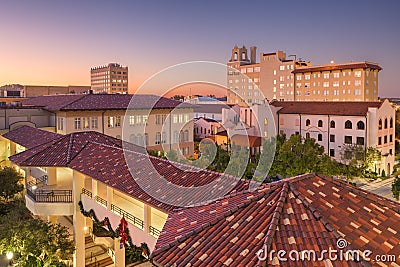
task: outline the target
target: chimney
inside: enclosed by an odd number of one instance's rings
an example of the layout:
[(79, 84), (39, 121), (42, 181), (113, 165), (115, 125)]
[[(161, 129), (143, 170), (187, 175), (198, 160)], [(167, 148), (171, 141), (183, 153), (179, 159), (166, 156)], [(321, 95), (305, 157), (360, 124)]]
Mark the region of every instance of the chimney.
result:
[(250, 49), (250, 62), (252, 63), (256, 63), (256, 53), (257, 47), (255, 46), (251, 46)]

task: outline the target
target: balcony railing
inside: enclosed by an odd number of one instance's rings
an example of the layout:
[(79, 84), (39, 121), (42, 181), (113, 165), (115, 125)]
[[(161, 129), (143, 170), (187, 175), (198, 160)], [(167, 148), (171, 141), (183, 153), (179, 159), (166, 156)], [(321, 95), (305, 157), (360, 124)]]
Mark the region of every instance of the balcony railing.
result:
[(149, 233), (154, 236), (156, 237), (160, 236), (161, 232), (161, 231), (157, 229), (152, 226), (149, 226)]
[(98, 196), (95, 196), (95, 201), (100, 204), (104, 206), (105, 207), (107, 207), (107, 201), (104, 199)]
[(48, 175), (44, 175), (38, 178), (34, 178), (38, 181), (37, 182), (43, 183), (41, 184), (47, 185), (48, 181)]
[(92, 198), (92, 192), (91, 192), (88, 190), (84, 188), (82, 188), (82, 194), (83, 194), (89, 197), (90, 198)]
[(73, 199), (72, 190), (50, 190), (40, 189), (32, 190), (31, 188), (27, 188), (27, 194), (30, 198), (36, 202), (47, 203), (72, 203)]
[(133, 224), (143, 230), (144, 228), (144, 221), (138, 218), (126, 211), (113, 204), (111, 204), (111, 210), (115, 213), (121, 216), (124, 216), (126, 220), (130, 221)]

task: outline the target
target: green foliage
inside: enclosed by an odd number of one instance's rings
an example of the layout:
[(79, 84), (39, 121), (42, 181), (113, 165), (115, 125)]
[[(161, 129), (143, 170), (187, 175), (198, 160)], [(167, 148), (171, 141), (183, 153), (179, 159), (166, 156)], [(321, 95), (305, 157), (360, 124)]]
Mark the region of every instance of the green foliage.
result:
[(382, 176), (381, 174), (382, 177), (386, 177), (386, 173), (385, 170), (382, 170)]
[(16, 170), (10, 167), (4, 167), (4, 168), (0, 170), (0, 198), (1, 198), (6, 202), (7, 202), (17, 194), (23, 190), (23, 185), (19, 183), (23, 178)]
[(58, 224), (53, 224), (37, 219), (31, 218), (29, 212), (26, 208), (24, 202), (20, 200), (8, 204), (13, 206), (9, 213), (3, 215), (0, 219), (0, 227), (3, 231), (0, 231), (0, 252), (3, 253), (10, 251), (14, 252), (14, 257), (13, 262), (19, 266), (67, 266), (62, 262), (65, 260), (71, 260), (74, 249), (74, 245), (67, 228)]
[(399, 199), (400, 191), (400, 179), (399, 177), (395, 177), (395, 178), (392, 184), (392, 190), (393, 196), (395, 199)]

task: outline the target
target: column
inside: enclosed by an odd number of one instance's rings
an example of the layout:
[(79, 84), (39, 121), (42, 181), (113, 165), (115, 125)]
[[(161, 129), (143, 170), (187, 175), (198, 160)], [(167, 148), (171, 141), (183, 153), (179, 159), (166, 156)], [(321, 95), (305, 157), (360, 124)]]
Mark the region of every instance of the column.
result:
[(150, 232), (151, 220), (151, 206), (144, 204), (144, 230), (147, 234), (148, 233)]
[(16, 143), (15, 143), (11, 141), (10, 142), (10, 156), (15, 155), (16, 153)]
[(48, 181), (48, 185), (56, 185), (57, 183), (57, 167), (48, 167), (47, 169)]
[(76, 248), (73, 259), (75, 267), (85, 266), (85, 235), (84, 231), (85, 223), (85, 218), (80, 211), (78, 203), (80, 200), (80, 196), (81, 192), (84, 187), (84, 175), (74, 170), (73, 173), (73, 201), (74, 207), (73, 218), (74, 236), (75, 246)]
[(110, 210), (111, 210), (111, 204), (113, 204), (113, 191), (114, 191), (112, 187), (108, 186), (107, 187), (107, 209)]
[(97, 180), (93, 179), (92, 180), (92, 194), (93, 200), (98, 194), (98, 184)]
[(125, 267), (125, 249), (123, 244), (121, 248), (120, 238), (114, 238), (115, 259), (115, 267)]

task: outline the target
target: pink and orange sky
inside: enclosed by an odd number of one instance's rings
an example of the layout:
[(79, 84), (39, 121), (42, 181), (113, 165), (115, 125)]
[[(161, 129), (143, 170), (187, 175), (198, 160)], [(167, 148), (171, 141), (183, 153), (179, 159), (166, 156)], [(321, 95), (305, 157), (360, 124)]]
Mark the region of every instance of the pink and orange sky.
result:
[(152, 75), (171, 65), (194, 60), (216, 61), (225, 64), (229, 58), (231, 49), (235, 44), (256, 45), (259, 52), (270, 52), (280, 49), (305, 60), (311, 60), (314, 65), (328, 63), (332, 58), (337, 62), (366, 60), (377, 62), (383, 67), (379, 83), (381, 97), (400, 96), (397, 83), (400, 40), (400, 18), (397, 13), (400, 8), (400, 2), (396, 0), (380, 2), (367, 0), (343, 1), (254, 1), (250, 3), (239, 1), (37, 1), (7, 1), (0, 1), (0, 85), (13, 83), (43, 85), (90, 85), (90, 67), (116, 62), (129, 66), (129, 88), (131, 93), (144, 81)]

